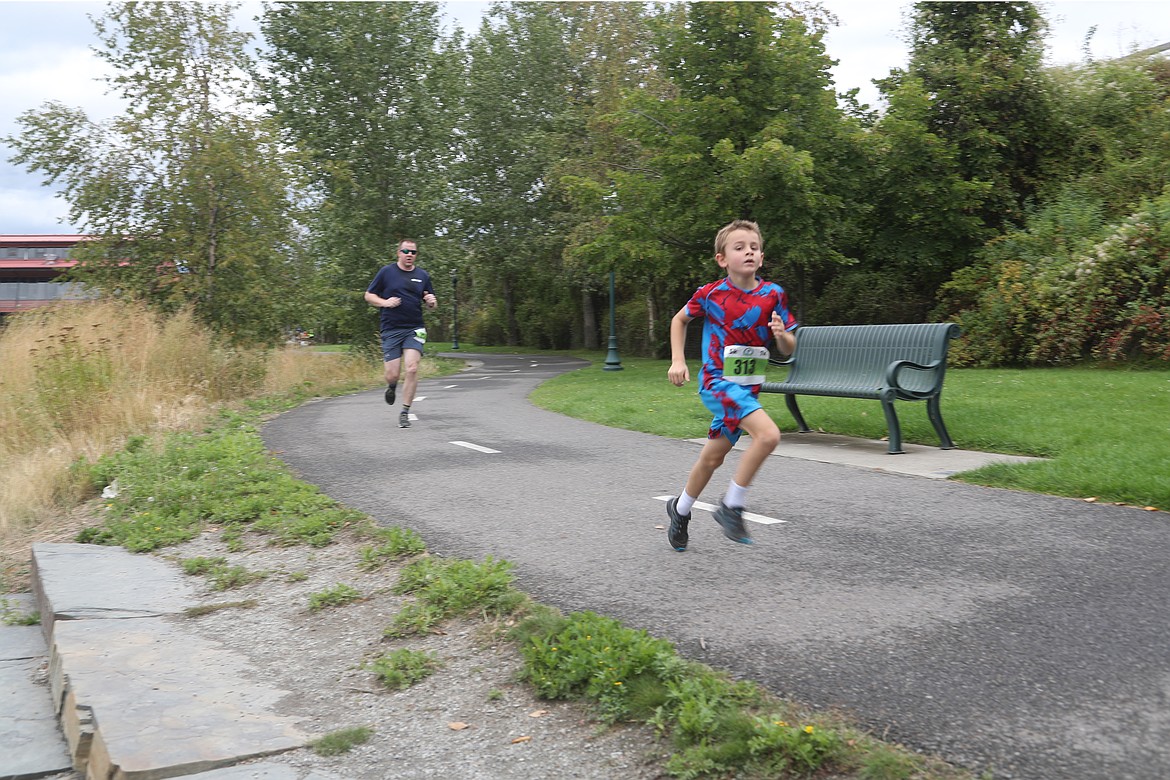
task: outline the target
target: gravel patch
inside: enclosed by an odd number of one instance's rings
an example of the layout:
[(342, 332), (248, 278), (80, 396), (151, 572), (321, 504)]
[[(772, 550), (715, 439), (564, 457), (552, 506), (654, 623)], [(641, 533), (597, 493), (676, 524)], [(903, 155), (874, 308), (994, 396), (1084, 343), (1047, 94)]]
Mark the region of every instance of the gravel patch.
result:
[[(266, 682), (289, 692), (277, 705), (277, 713), (300, 719), (300, 728), (316, 737), (362, 725), (374, 732), (368, 741), (339, 756), (318, 756), (310, 747), (264, 759), (354, 780), (453, 778), (472, 780), (574, 778), (593, 780), (660, 778), (668, 749), (649, 726), (606, 726), (593, 719), (585, 703), (540, 701), (517, 676), (523, 662), (514, 647), (496, 637), (491, 624), (470, 618), (450, 621), (431, 634), (400, 639), (384, 639), (383, 632), (407, 598), (391, 593), (399, 568), (391, 562), (372, 572), (358, 568), (362, 540), (341, 540), (327, 548), (270, 547), (262, 537), (247, 538), (248, 551), (228, 553), (213, 530), (195, 540), (159, 553), (175, 561), (198, 556), (226, 558), (230, 564), (268, 575), (244, 587), (216, 591), (204, 585), (199, 598), (203, 606), (255, 600), (253, 607), (227, 607), (186, 619), (195, 630), (247, 656)], [(435, 653), (443, 666), (431, 676), (399, 692), (385, 688), (368, 666), (373, 659), (400, 647)], [(361, 601), (312, 611), (309, 607), (310, 596), (343, 583), (362, 593)]]

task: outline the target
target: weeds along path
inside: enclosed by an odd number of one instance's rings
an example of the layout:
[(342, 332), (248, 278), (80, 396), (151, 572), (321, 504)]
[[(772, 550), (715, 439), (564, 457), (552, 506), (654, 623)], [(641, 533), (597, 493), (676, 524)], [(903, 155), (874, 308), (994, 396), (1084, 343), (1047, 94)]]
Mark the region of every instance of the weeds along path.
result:
[[(567, 611), (592, 609), (675, 642), (681, 653), (820, 708), (841, 707), (879, 734), (937, 754), (960, 765), (1033, 780), (1128, 778), (1148, 780), (1170, 776), (1170, 727), (1167, 698), (1170, 592), (1170, 528), (1143, 511), (776, 457), (766, 464), (751, 492), (749, 510), (778, 522), (753, 526), (754, 547), (727, 543), (706, 511), (695, 512), (688, 552), (678, 555), (665, 543), (663, 496), (677, 493), (698, 451), (695, 444), (598, 426), (537, 409), (525, 397), (543, 379), (583, 365), (571, 359), (476, 354), (470, 371), (421, 383), (413, 428), (400, 429), (380, 390), (309, 404), (275, 418), (262, 430), (266, 443), (299, 474), (336, 499), (383, 522), (417, 530), (435, 553), (479, 560), (489, 555), (514, 562), (519, 586), (539, 600)], [(700, 500), (717, 502), (731, 472), (724, 468)]]

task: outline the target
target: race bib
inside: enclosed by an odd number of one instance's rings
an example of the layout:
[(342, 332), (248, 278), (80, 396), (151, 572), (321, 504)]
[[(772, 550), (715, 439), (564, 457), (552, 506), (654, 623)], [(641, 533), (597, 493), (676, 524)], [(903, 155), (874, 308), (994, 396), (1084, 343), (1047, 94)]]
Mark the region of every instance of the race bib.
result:
[(754, 385), (763, 383), (766, 379), (764, 372), (769, 356), (768, 348), (742, 345), (727, 345), (723, 353), (723, 376), (725, 380), (742, 385)]
[(427, 330), (424, 328), (418, 328), (415, 332), (415, 337), (417, 341), (421, 344), (425, 344), (427, 337)]

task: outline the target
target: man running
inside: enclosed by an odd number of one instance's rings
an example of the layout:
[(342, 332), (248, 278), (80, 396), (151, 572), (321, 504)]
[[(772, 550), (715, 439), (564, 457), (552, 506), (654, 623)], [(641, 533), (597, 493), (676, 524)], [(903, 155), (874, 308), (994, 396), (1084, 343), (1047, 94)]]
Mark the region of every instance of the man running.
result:
[(385, 379), (388, 385), (384, 396), (387, 404), (394, 406), (397, 394), (397, 386), (401, 373), (405, 373), (402, 392), (403, 405), (399, 417), (399, 427), (410, 428), (410, 409), (417, 387), (417, 374), (426, 339), (422, 306), (433, 309), (438, 305), (429, 274), (415, 265), (418, 251), (416, 242), (405, 238), (398, 243), (396, 262), (382, 267), (371, 282), (364, 296), (366, 301), (380, 310), (380, 327)]

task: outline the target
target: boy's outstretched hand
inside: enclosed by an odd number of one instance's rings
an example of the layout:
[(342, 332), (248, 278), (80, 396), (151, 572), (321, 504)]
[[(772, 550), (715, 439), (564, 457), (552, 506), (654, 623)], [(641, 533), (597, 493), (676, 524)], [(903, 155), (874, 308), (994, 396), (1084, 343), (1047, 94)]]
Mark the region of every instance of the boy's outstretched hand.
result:
[(783, 354), (790, 355), (793, 353), (795, 346), (795, 336), (790, 332), (786, 330), (784, 320), (774, 311), (769, 324), (775, 341)]
[(672, 362), (668, 372), (668, 377), (672, 384), (679, 387), (683, 386), (689, 379), (689, 371), (685, 362)]
[(772, 312), (771, 319), (769, 324), (773, 334), (774, 338), (778, 338), (785, 332), (784, 323), (778, 313)]

